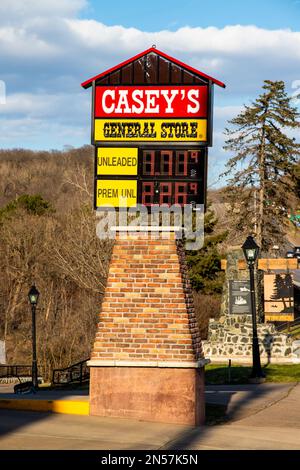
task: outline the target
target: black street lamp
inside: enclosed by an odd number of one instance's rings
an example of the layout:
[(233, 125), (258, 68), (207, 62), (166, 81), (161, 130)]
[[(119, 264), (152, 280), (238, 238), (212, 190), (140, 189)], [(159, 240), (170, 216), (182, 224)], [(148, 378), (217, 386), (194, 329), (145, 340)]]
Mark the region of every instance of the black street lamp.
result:
[(261, 367), (260, 355), (257, 331), (256, 308), (255, 293), (254, 270), (255, 263), (258, 257), (259, 251), (259, 247), (252, 236), (248, 236), (242, 247), (246, 261), (248, 265), (250, 276), (251, 305), (252, 323), (252, 351), (253, 363), (251, 377), (253, 379), (261, 379), (265, 377)]
[(31, 305), (32, 313), (32, 380), (33, 386), (36, 390), (38, 387), (38, 371), (37, 367), (36, 346), (36, 307), (38, 302), (39, 296), (39, 292), (36, 288), (34, 284), (30, 290), (28, 294), (29, 300)]

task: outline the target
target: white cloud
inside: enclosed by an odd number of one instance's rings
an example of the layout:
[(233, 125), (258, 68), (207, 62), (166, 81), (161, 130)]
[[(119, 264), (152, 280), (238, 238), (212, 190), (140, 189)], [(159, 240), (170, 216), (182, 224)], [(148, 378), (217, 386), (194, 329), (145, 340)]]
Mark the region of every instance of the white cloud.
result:
[(191, 56), (199, 62), (202, 54), (211, 57), (211, 66), (218, 67), (228, 59), (240, 56), (247, 58), (264, 58), (265, 62), (271, 54), (271, 58), (289, 57), (300, 58), (300, 33), (289, 30), (268, 30), (252, 26), (243, 26), (237, 25), (220, 28), (213, 27), (201, 28), (184, 27), (174, 31), (163, 31), (151, 33), (141, 31), (134, 28), (125, 28), (121, 26), (107, 26), (93, 20), (68, 19), (67, 23), (70, 31), (81, 40), (83, 44), (88, 44), (91, 49), (105, 44), (109, 48), (118, 46), (123, 50), (136, 50), (138, 44), (140, 50), (155, 43), (159, 49), (165, 49), (178, 54)]
[(44, 119), (32, 118), (28, 116), (20, 118), (16, 118), (8, 120), (0, 120), (1, 130), (1, 147), (6, 148), (21, 148), (48, 149), (63, 148), (65, 144), (71, 144), (80, 145), (79, 141), (86, 144), (90, 143), (87, 140), (89, 133), (88, 124), (86, 127), (82, 126), (76, 126), (67, 122), (63, 123), (52, 120), (48, 121)]
[[(252, 26), (228, 26), (224, 28), (181, 28), (176, 31), (162, 31), (154, 33), (144, 32), (134, 28), (126, 28), (122, 26), (107, 26), (94, 20), (82, 20), (75, 18), (57, 18), (54, 22), (49, 16), (39, 17), (33, 16), (24, 19), (17, 24), (12, 25), (8, 22), (0, 28), (0, 48), (1, 58), (0, 79), (6, 79), (9, 73), (25, 78), (25, 84), (31, 81), (33, 90), (37, 85), (37, 81), (44, 82), (47, 89), (59, 76), (68, 75), (82, 81), (149, 47), (154, 43), (160, 49), (225, 82), (228, 87), (226, 94), (252, 96), (265, 79), (285, 79), (288, 83), (299, 78), (297, 62), (300, 58), (300, 33), (287, 30), (266, 30)], [(16, 86), (12, 81), (11, 86)]]
[(87, 113), (90, 107), (89, 98), (87, 94), (84, 94), (79, 91), (78, 93), (68, 94), (64, 93), (60, 94), (26, 93), (17, 93), (9, 95), (7, 97), (5, 105), (0, 107), (0, 118), (9, 119), (16, 115), (33, 118), (55, 119), (57, 121), (68, 120), (69, 122), (70, 116), (73, 123), (81, 120), (80, 114)]
[(73, 16), (76, 14), (87, 5), (87, 0), (1, 0), (0, 7), (0, 23), (18, 23), (32, 17), (45, 17), (52, 20), (55, 17), (66, 17)]
[(71, 144), (77, 146), (89, 143), (90, 133), (90, 122), (86, 117), (90, 115), (90, 101), (88, 95), (80, 92), (71, 94), (17, 93), (8, 96), (5, 105), (0, 106), (0, 126), (1, 130), (0, 139), (0, 146), (6, 147), (30, 147), (43, 149), (50, 148), (61, 148), (66, 144)]
[(222, 132), (227, 121), (234, 117), (241, 109), (242, 105), (256, 98), (260, 91), (264, 79), (280, 79), (285, 81), (291, 94), (293, 81), (300, 79), (298, 63), (300, 58), (300, 32), (288, 30), (268, 30), (252, 26), (233, 25), (222, 28), (211, 27), (201, 28), (184, 27), (174, 31), (165, 30), (152, 33), (141, 31), (135, 28), (126, 28), (121, 25), (108, 26), (98, 21), (78, 18), (78, 12), (87, 6), (87, 0), (0, 0), (0, 80), (5, 81), (7, 93), (7, 105), (0, 105), (0, 116), (1, 124), (0, 145), (11, 146), (47, 146), (51, 148), (65, 144), (79, 145), (89, 143), (90, 107), (90, 93), (80, 88), (81, 82), (138, 53), (154, 44), (163, 51), (225, 82), (228, 87), (224, 90), (216, 87), (215, 102), (215, 117), (214, 148), (210, 150), (212, 165), (209, 170), (215, 176), (218, 169), (222, 169), (226, 156), (222, 148), (224, 136)]
[(46, 41), (35, 33), (22, 28), (9, 26), (7, 27), (0, 27), (0, 48), (2, 59), (4, 62), (6, 57), (10, 60), (18, 60), (22, 62), (29, 59), (34, 61), (37, 57), (39, 59), (44, 57), (48, 59), (55, 54), (55, 51), (59, 51), (58, 46)]

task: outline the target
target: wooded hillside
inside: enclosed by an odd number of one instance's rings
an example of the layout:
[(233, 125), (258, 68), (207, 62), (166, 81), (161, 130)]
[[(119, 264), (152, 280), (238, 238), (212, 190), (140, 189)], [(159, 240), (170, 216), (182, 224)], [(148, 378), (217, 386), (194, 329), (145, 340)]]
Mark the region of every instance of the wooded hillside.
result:
[(1, 240), (0, 253), (1, 281), (0, 286), (0, 334), (6, 341), (8, 363), (31, 363), (31, 313), (27, 295), (29, 288), (34, 281), (41, 293), (37, 311), (38, 356), (40, 364), (50, 372), (50, 368), (63, 367), (89, 356), (105, 281), (110, 251), (110, 243), (101, 241), (96, 236), (95, 216), (92, 207), (93, 150), (89, 146), (79, 149), (62, 152), (34, 152), (23, 150), (0, 151), (0, 236)]
[[(93, 195), (94, 151), (90, 145), (77, 149), (71, 149), (61, 152), (34, 152), (22, 149), (0, 150), (0, 268), (1, 272), (0, 293), (0, 338), (6, 340), (8, 363), (31, 363), (31, 313), (27, 295), (31, 285), (34, 281), (41, 294), (37, 312), (37, 333), (39, 362), (49, 375), (51, 368), (65, 367), (89, 356), (105, 283), (112, 243), (99, 240), (96, 235), (96, 220), (93, 208)], [(212, 239), (228, 230), (228, 236), (218, 246), (218, 252), (203, 249), (209, 261), (213, 255), (215, 271), (218, 253), (224, 253), (240, 242), (229, 228), (221, 190), (209, 192), (208, 198), (217, 220)], [(195, 292), (197, 314), (203, 338), (206, 334), (208, 318), (219, 314), (220, 302), (220, 279), (216, 271), (216, 277), (203, 291)], [(210, 284), (219, 286), (215, 293), (210, 288)]]

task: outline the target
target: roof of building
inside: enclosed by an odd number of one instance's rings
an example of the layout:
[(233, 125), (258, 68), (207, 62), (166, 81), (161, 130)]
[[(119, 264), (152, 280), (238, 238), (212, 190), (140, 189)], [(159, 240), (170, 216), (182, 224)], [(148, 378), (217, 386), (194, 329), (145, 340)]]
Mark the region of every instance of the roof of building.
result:
[(164, 59), (172, 63), (176, 66), (184, 70), (184, 71), (192, 73), (193, 75), (205, 80), (207, 82), (211, 81), (212, 83), (224, 88), (225, 88), (225, 84), (218, 80), (188, 65), (172, 57), (157, 49), (154, 46), (117, 65), (87, 80), (82, 83), (81, 86), (86, 89), (90, 87), (94, 81), (98, 81), (108, 76), (132, 63), (136, 62), (143, 57), (155, 55)]

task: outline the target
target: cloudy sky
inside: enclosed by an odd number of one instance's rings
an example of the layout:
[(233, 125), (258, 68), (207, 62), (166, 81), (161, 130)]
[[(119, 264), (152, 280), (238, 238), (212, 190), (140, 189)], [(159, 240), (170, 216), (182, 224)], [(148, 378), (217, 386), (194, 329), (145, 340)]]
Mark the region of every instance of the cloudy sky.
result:
[[(102, 0), (0, 0), (0, 148), (63, 149), (65, 145), (79, 146), (90, 143), (90, 91), (80, 88), (81, 82), (156, 44), (157, 48), (226, 83), (226, 90), (216, 87), (215, 102), (214, 146), (210, 151), (209, 181), (211, 185), (215, 183), (229, 155), (222, 150), (223, 130), (227, 120), (235, 116), (244, 104), (251, 102), (259, 93), (264, 79), (285, 80), (288, 93), (296, 93), (300, 88), (300, 0), (252, 0), (248, 2), (215, 0), (211, 3), (201, 0), (153, 0), (149, 2), (116, 0), (109, 2)], [(6, 89), (6, 101), (3, 95)]]

